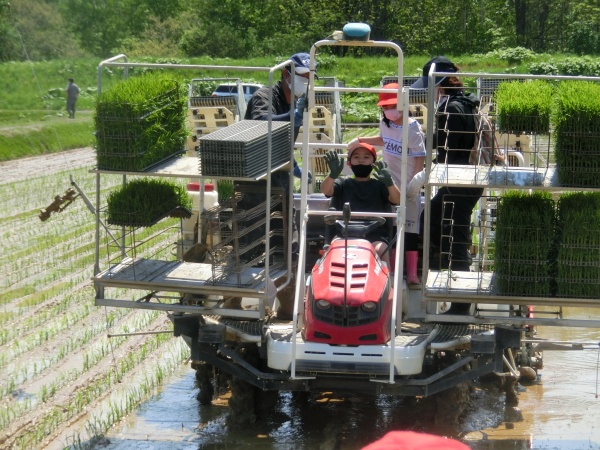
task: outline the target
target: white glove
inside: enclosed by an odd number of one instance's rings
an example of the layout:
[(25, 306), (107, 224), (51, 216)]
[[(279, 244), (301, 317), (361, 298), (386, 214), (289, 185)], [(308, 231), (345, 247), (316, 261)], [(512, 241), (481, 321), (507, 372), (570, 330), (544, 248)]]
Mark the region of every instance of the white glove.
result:
[(407, 190), (407, 198), (412, 201), (416, 200), (425, 181), (425, 170), (424, 170), (414, 175), (413, 179), (408, 183)]
[(351, 151), (360, 145), (360, 141), (358, 137), (353, 139), (346, 145), (348, 145), (347, 149), (349, 153)]

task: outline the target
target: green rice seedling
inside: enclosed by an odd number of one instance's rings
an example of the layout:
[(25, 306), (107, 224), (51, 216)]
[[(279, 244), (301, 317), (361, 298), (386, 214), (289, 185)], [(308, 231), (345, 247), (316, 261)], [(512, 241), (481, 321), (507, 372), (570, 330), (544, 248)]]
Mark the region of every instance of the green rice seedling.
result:
[(547, 134), (549, 130), (550, 118), (552, 103), (553, 88), (551, 84), (542, 80), (518, 81), (500, 83), (494, 97), (497, 108), (499, 130), (504, 133), (530, 133)]
[[(150, 370), (145, 370), (139, 374), (133, 386), (124, 386), (120, 393), (122, 401), (118, 401), (117, 394), (111, 398), (100, 413), (93, 416), (86, 425), (86, 429), (92, 440), (96, 437), (101, 436), (113, 426), (115, 422), (107, 417), (121, 417), (132, 411), (141, 402), (153, 394), (164, 379), (166, 374), (170, 373), (176, 368), (187, 358), (188, 350), (182, 339), (174, 340), (167, 336), (159, 335), (153, 338), (156, 344), (155, 349), (160, 346), (162, 354), (168, 356), (157, 361)], [(137, 361), (134, 366), (141, 362)]]
[[(147, 320), (133, 319), (134, 312), (119, 308), (111, 311), (103, 317), (104, 310), (93, 306), (94, 293), (89, 283), (93, 268), (93, 219), (83, 202), (77, 201), (61, 214), (56, 214), (41, 226), (37, 215), (39, 208), (45, 207), (52, 195), (63, 192), (71, 171), (63, 173), (35, 177), (23, 182), (0, 184), (0, 234), (5, 257), (0, 263), (0, 300), (7, 310), (2, 314), (0, 368), (2, 398), (7, 399), (28, 380), (49, 378), (30, 399), (20, 399), (10, 405), (4, 400), (0, 406), (2, 429), (36, 411), (36, 417), (46, 409), (39, 404), (44, 400), (55, 402), (56, 392), (77, 385), (88, 370), (95, 371), (100, 368), (99, 364), (111, 357), (111, 350), (128, 342), (128, 338), (108, 340), (102, 336), (107, 327), (123, 328), (129, 322), (128, 329), (143, 331), (144, 327), (154, 327), (152, 316)], [(23, 429), (19, 443), (14, 435), (6, 445), (10, 448), (35, 448), (65, 424), (56, 424), (56, 413), (48, 409), (49, 414)], [(73, 418), (73, 411), (85, 409), (119, 383), (112, 369), (110, 380), (103, 379), (94, 389), (73, 392), (72, 405), (63, 405), (61, 420), (68, 424)], [(85, 192), (92, 192), (95, 188), (95, 175), (91, 175), (88, 168), (73, 170), (74, 177)], [(81, 352), (81, 364), (53, 377), (52, 370), (61, 371), (60, 362), (79, 348)], [(114, 186), (121, 186), (121, 175), (105, 176), (107, 188), (101, 191), (101, 205), (105, 205), (107, 196)], [(164, 220), (152, 227), (152, 231), (158, 230), (167, 222), (179, 223), (179, 219)], [(83, 331), (75, 330), (75, 323), (94, 324)], [(142, 356), (132, 357), (129, 367), (139, 366)], [(154, 354), (145, 349), (142, 354), (150, 357)], [(40, 343), (47, 350), (40, 353)], [(146, 229), (141, 229), (140, 234), (146, 235)], [(34, 430), (38, 425), (42, 431)], [(119, 297), (126, 294), (119, 291)]]
[(174, 210), (179, 207), (191, 209), (191, 200), (186, 190), (168, 180), (155, 178), (142, 178), (129, 182), (121, 188), (110, 193), (107, 200), (107, 220), (110, 224), (142, 227), (151, 226), (161, 219), (169, 215)]
[(535, 192), (531, 194), (520, 191), (509, 191), (501, 198), (498, 206), (494, 257), (496, 281), (499, 293), (507, 295), (532, 296), (547, 296), (551, 294), (551, 273), (552, 269), (551, 258), (554, 235), (555, 219), (554, 204), (548, 192)]
[(233, 180), (218, 180), (217, 183), (218, 203), (223, 204), (229, 199), (233, 196)]
[(577, 187), (600, 187), (600, 86), (596, 83), (580, 81), (566, 81), (559, 84), (556, 99), (556, 103), (552, 116), (555, 132), (555, 151), (558, 177), (561, 185)]
[(556, 275), (557, 295), (562, 297), (585, 298), (600, 298), (600, 193), (594, 192), (572, 192), (561, 196), (558, 202), (557, 225), (557, 271)]
[[(20, 321), (20, 325), (18, 329), (12, 328), (3, 330), (3, 334), (0, 334), (0, 345), (7, 343), (18, 336), (22, 336), (29, 331), (51, 322), (62, 315), (69, 318), (69, 322), (78, 321), (90, 314), (90, 304), (86, 303), (86, 299), (88, 299), (90, 294), (88, 290), (82, 288), (78, 289), (67, 290), (56, 293), (57, 303), (49, 309), (45, 309)], [(4, 366), (0, 362), (0, 367)], [(72, 321), (71, 317), (75, 317)]]
[(96, 133), (96, 148), (98, 168), (109, 170), (127, 170), (142, 171), (167, 158), (183, 152), (188, 134), (186, 126), (186, 94), (184, 86), (162, 72), (152, 72), (137, 77), (133, 77), (116, 84), (101, 94), (97, 102), (94, 118)]
[[(12, 391), (14, 385), (17, 381), (21, 383), (37, 375), (58, 362), (69, 353), (88, 343), (93, 338), (101, 334), (105, 329), (100, 321), (91, 329), (87, 329), (81, 334), (70, 337), (69, 341), (61, 346), (59, 350), (51, 355), (47, 355), (43, 357), (42, 364), (33, 363), (33, 370), (24, 367), (21, 373), (21, 379), (17, 380), (16, 376), (11, 376), (7, 385), (0, 385), (0, 392), (8, 393)], [(12, 358), (13, 363), (18, 356), (25, 351), (32, 351), (40, 345), (35, 345), (26, 345), (25, 348), (21, 346)], [(73, 379), (72, 375), (69, 379), (65, 380), (62, 386)], [(126, 314), (120, 314), (123, 316)]]
[[(116, 384), (118, 384), (125, 374), (134, 370), (143, 359), (145, 355), (156, 350), (166, 342), (176, 343), (167, 335), (161, 335), (152, 338), (142, 346), (145, 352), (133, 352), (129, 354), (133, 357), (128, 358), (127, 364), (123, 365), (123, 360), (119, 364), (119, 376), (114, 378), (114, 371), (107, 372), (106, 376), (91, 385), (83, 386), (82, 390), (78, 392), (78, 397), (80, 401), (68, 403), (62, 410), (63, 418), (67, 419), (79, 413), (92, 401)], [(31, 444), (39, 442), (39, 439), (44, 437), (37, 434), (38, 425), (48, 431), (55, 429), (58, 425), (54, 420), (54, 411), (50, 411), (43, 415), (35, 425), (35, 429), (24, 430), (22, 441), (19, 441), (19, 445), (27, 443)], [(61, 382), (51, 388), (56, 390), (59, 385), (63, 385), (70, 380), (59, 380)], [(75, 378), (70, 377), (71, 382), (81, 376), (81, 372), (74, 371)], [(125, 342), (127, 338), (122, 337), (114, 339), (119, 342)], [(102, 356), (106, 357), (108, 351), (102, 351)], [(148, 314), (149, 318), (157, 315), (154, 314)], [(140, 323), (141, 327), (147, 325), (147, 323)]]
[(0, 429), (5, 429), (13, 421), (23, 413), (31, 408), (31, 399), (27, 398), (22, 401), (18, 402), (13, 402), (9, 404), (4, 405), (0, 410)]

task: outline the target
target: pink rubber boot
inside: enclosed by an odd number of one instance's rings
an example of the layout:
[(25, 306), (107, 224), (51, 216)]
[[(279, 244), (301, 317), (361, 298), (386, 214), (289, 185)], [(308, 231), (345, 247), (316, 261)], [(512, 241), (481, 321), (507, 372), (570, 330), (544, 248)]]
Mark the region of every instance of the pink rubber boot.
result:
[(406, 267), (406, 278), (407, 284), (409, 289), (421, 289), (421, 282), (417, 276), (418, 256), (418, 251), (405, 251)]

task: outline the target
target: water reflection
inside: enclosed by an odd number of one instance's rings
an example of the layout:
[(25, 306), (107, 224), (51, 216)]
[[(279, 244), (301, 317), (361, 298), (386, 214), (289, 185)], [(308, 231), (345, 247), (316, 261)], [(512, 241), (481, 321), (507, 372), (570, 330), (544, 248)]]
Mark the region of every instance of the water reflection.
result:
[[(110, 443), (105, 449), (186, 449), (321, 450), (356, 450), (382, 436), (389, 430), (413, 430), (445, 434), (432, 425), (430, 405), (409, 399), (380, 396), (376, 398), (357, 395), (336, 395), (325, 393), (316, 397), (281, 393), (275, 410), (269, 411), (264, 420), (252, 426), (231, 428), (226, 424), (227, 410), (226, 405), (200, 406), (195, 399), (197, 392), (194, 374), (189, 368), (182, 368), (162, 393), (142, 407), (119, 431), (108, 436)], [(459, 436), (472, 450), (543, 449), (600, 449), (600, 399), (596, 398), (598, 350), (545, 352), (541, 384), (524, 387), (519, 395), (519, 407), (509, 407), (504, 402), (504, 395), (493, 385), (477, 386), (473, 396), (473, 408), (463, 421)], [(539, 328), (539, 337), (564, 341), (600, 342), (600, 329)], [(595, 314), (595, 309), (580, 314)]]

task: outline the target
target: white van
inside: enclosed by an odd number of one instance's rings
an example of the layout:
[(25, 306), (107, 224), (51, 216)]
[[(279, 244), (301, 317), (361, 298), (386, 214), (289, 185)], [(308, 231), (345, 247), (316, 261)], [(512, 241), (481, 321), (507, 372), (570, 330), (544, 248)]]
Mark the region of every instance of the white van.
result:
[[(220, 85), (210, 94), (214, 97), (219, 96), (231, 96), (238, 97), (238, 85), (235, 83), (225, 83)], [(264, 86), (260, 84), (241, 83), (240, 85), (243, 90), (244, 95), (246, 103), (249, 101), (252, 96), (256, 91)]]

